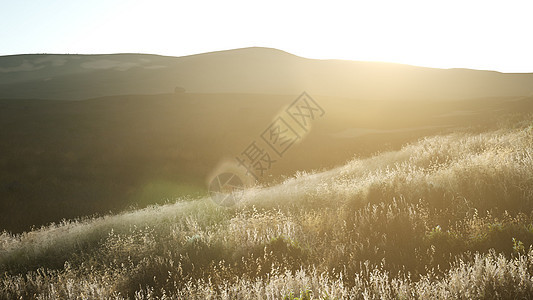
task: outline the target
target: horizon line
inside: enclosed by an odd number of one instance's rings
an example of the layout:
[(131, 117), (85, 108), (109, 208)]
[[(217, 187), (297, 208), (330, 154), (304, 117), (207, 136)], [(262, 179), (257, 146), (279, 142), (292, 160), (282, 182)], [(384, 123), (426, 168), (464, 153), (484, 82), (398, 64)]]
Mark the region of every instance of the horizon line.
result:
[(491, 69), (487, 69), (466, 67), (438, 67), (425, 65), (413, 64), (389, 61), (369, 60), (357, 60), (338, 58), (317, 58), (307, 57), (296, 54), (280, 49), (271, 47), (259, 46), (250, 46), (246, 47), (232, 48), (182, 55), (175, 55), (154, 53), (132, 52), (99, 53), (50, 53), (44, 52), (9, 54), (0, 54), (0, 57), (20, 56), (29, 55), (72, 55), (87, 56), (120, 55), (146, 55), (176, 58), (180, 58), (196, 56), (243, 50), (260, 49), (281, 52), (285, 54), (308, 60), (331, 61), (351, 62), (360, 63), (365, 63), (388, 64), (404, 66), (420, 68), (446, 70), (466, 70), (471, 71), (494, 72), (504, 74), (532, 74), (533, 70), (528, 72), (508, 72)]

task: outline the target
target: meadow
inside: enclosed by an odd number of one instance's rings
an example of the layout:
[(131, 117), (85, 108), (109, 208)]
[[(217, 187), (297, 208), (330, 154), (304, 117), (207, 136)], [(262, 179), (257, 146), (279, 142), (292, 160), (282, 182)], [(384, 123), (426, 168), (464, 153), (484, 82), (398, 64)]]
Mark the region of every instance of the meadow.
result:
[(397, 149), (351, 160), (338, 167), (323, 171), (298, 172), (280, 183), (259, 185), (246, 190), (239, 204), (229, 208), (217, 206), (207, 197), (182, 197), (175, 203), (125, 211), (121, 213), (67, 220), (17, 234), (4, 231), (0, 236), (0, 298), (5, 299), (429, 299), (527, 299), (533, 297), (533, 118), (516, 117), (483, 129), (473, 128), (425, 137)]

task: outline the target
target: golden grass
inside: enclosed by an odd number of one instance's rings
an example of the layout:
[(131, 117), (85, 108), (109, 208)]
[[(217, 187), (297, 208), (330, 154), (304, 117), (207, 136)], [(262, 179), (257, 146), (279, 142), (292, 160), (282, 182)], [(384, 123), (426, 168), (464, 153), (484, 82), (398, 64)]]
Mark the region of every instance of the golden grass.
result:
[(254, 188), (246, 191), (240, 204), (229, 209), (218, 207), (207, 198), (185, 201), (109, 216), (65, 222), (18, 235), (3, 233), (0, 238), (0, 298), (75, 299), (354, 299), (397, 298), (446, 299), (533, 298), (533, 216), (532, 212), (533, 172), (533, 133), (527, 125), (476, 134), (462, 133), (425, 138), (398, 151), (383, 153), (367, 159), (355, 160), (333, 170), (317, 173), (301, 173), (276, 186)]

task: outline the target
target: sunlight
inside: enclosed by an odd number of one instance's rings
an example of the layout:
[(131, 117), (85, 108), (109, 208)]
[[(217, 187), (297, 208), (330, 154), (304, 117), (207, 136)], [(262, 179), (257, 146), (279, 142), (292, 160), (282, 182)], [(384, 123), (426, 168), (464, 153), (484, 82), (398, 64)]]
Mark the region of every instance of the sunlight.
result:
[(0, 11), (0, 215), (0, 299), (284, 299), (533, 299), (533, 48), (530, 16), (533, 5), (523, 0), (496, 1), (422, 0), (251, 1), (99, 0), (80, 2), (64, 0), (34, 0), (5, 2)]
[[(226, 1), (199, 1), (181, 2), (162, 0), (149, 2), (116, 0), (117, 1), (92, 1), (90, 6), (76, 7), (72, 5), (65, 6), (63, 16), (70, 18), (69, 26), (62, 26), (59, 19), (50, 19), (37, 12), (58, 9), (59, 4), (48, 6), (43, 3), (30, 12), (31, 20), (15, 30), (2, 32), (3, 40), (14, 38), (20, 42), (5, 44), (0, 54), (38, 52), (61, 53), (148, 53), (178, 56), (253, 46), (272, 47), (310, 58), (392, 62), (440, 68), (468, 68), (494, 70), (509, 72), (532, 72), (533, 66), (530, 55), (533, 50), (533, 42), (529, 37), (529, 14), (533, 5), (526, 1), (495, 2), (479, 1), (422, 1), (418, 0), (400, 1), (338, 1), (331, 5), (316, 1), (270, 1), (259, 6), (255, 3), (240, 0)], [(47, 24), (42, 35), (34, 43), (29, 38), (40, 23)], [(7, 16), (0, 21), (3, 28), (9, 28), (12, 16)]]

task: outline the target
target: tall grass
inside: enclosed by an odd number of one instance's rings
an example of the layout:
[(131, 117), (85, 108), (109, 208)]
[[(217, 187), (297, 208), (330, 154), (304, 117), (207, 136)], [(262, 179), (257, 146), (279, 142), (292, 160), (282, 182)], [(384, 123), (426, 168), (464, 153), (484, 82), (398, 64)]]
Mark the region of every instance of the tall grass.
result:
[(435, 299), (459, 298), (472, 299), (533, 297), (533, 197), (533, 131), (527, 125), (481, 133), (462, 133), (425, 138), (398, 151), (379, 154), (367, 159), (357, 159), (330, 171), (309, 174), (301, 173), (276, 186), (254, 188), (246, 191), (240, 204), (229, 209), (218, 207), (206, 198), (179, 202), (105, 217), (67, 221), (15, 236), (5, 232), (0, 237), (0, 296), (4, 298), (73, 299), (342, 299), (406, 298)]

